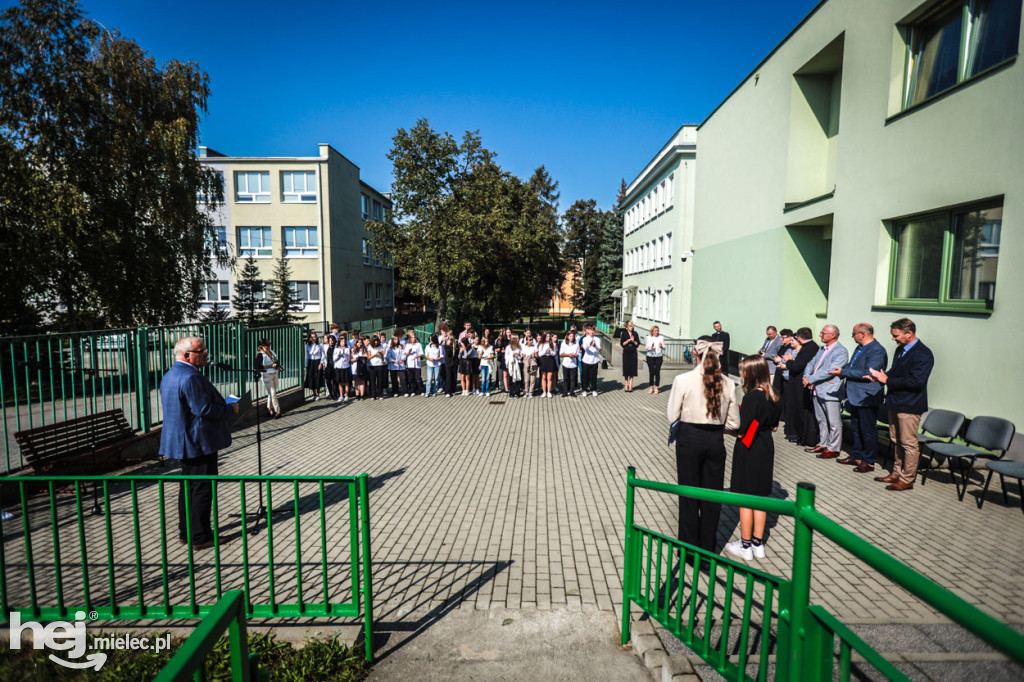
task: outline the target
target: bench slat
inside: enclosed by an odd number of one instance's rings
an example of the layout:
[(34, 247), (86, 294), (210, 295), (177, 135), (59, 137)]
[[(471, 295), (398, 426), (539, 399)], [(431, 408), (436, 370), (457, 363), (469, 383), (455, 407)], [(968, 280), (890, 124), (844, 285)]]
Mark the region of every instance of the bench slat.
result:
[(97, 454), (133, 440), (137, 437), (121, 410), (115, 409), (15, 433), (15, 437), (28, 464), (37, 469), (43, 465), (78, 458), (92, 453), (94, 441)]

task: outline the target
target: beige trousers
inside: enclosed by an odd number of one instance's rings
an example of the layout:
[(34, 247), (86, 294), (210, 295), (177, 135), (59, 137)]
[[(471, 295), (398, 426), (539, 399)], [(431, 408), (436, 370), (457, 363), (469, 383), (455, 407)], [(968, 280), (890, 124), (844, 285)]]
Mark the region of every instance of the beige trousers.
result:
[(920, 452), (917, 436), (922, 415), (889, 412), (889, 438), (894, 445), (895, 457), (893, 472), (903, 483), (912, 484), (915, 480), (919, 462)]

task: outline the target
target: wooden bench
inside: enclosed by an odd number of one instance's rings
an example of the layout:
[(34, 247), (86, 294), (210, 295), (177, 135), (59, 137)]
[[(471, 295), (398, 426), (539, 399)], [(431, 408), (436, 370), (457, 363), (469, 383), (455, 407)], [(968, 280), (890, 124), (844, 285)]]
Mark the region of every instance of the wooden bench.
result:
[(120, 408), (15, 433), (15, 438), (20, 447), (25, 463), (39, 473), (58, 468), (73, 468), (75, 473), (93, 473), (93, 443), (95, 438), (95, 473), (118, 468), (122, 451), (143, 437), (133, 431)]

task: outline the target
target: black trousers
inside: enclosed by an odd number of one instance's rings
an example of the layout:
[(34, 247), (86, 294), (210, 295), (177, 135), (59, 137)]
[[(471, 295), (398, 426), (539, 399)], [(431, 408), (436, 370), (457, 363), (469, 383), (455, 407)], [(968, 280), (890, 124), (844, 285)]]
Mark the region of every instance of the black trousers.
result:
[(805, 391), (799, 379), (782, 380), (782, 395), (785, 421), (784, 430), (785, 436), (802, 440), (804, 431), (803, 410), (803, 395)]
[(663, 363), (663, 357), (652, 357), (648, 356), (646, 361), (648, 365), (649, 373), (649, 383), (651, 387), (659, 387), (660, 383), (662, 363)]
[(373, 399), (382, 397), (384, 387), (386, 366), (382, 365), (368, 365), (367, 369), (369, 373), (370, 395)]
[[(203, 543), (213, 540), (213, 532), (211, 522), (212, 496), (212, 484), (208, 481), (188, 481), (188, 499), (191, 534), (191, 540), (193, 544)], [(217, 453), (181, 460), (182, 474), (188, 476), (198, 475), (205, 476), (218, 474)], [(179, 539), (186, 539), (186, 490), (185, 481), (180, 481), (179, 486), (178, 515), (178, 529)]]
[(453, 395), (456, 389), (460, 387), (457, 380), (457, 364), (453, 362), (442, 364), (442, 373), (444, 377), (444, 390), (447, 395)]
[(563, 395), (570, 395), (574, 394), (577, 388), (578, 369), (574, 367), (571, 368), (563, 367), (563, 378), (565, 386), (565, 391)]
[[(676, 443), (677, 481), (681, 485), (718, 490), (723, 490), (726, 454), (723, 426), (699, 425), (684, 422), (679, 425)], [(722, 505), (680, 496), (679, 501), (679, 540), (711, 552), (717, 551), (717, 533)]]
[(598, 367), (597, 363), (591, 364), (585, 363), (581, 363), (582, 367), (582, 389), (585, 393), (587, 391), (596, 392), (597, 388)]
[(421, 368), (406, 368), (406, 392), (415, 395), (421, 394), (425, 391), (421, 373)]
[(327, 367), (323, 370), (325, 377), (328, 395), (331, 399), (337, 399), (340, 394), (339, 387), (340, 369), (336, 369), (333, 367)]
[(405, 372), (404, 370), (389, 370), (391, 382), (391, 393), (396, 396), (404, 394)]

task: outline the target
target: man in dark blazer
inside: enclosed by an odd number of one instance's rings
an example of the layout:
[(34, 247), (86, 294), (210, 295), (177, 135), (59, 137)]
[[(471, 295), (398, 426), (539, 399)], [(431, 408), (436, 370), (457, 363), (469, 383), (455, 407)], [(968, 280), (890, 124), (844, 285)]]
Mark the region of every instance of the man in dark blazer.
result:
[(928, 410), (927, 399), (927, 383), (934, 365), (934, 355), (916, 336), (916, 325), (909, 318), (901, 318), (891, 324), (891, 336), (898, 345), (889, 374), (880, 370), (870, 370), (870, 376), (887, 387), (885, 404), (889, 415), (890, 439), (895, 445), (895, 461), (893, 471), (887, 476), (874, 479), (887, 483), (886, 490), (900, 491), (912, 489), (916, 476), (919, 458), (919, 444), (917, 438), (922, 414)]
[[(785, 386), (783, 397), (785, 418), (787, 422), (786, 434), (787, 440), (799, 444), (816, 445), (818, 434), (817, 423), (814, 417), (810, 391), (806, 390), (802, 383), (803, 374), (808, 364), (818, 352), (819, 347), (812, 339), (812, 331), (807, 326), (797, 330), (791, 340), (792, 358), (777, 359), (776, 365), (779, 369), (788, 370), (789, 379)], [(791, 430), (788, 425), (791, 420), (793, 425)]]
[[(214, 475), (218, 473), (217, 452), (231, 444), (231, 438), (228, 417), (238, 411), (237, 403), (229, 406), (213, 385), (199, 370), (208, 363), (208, 350), (202, 338), (186, 337), (177, 342), (174, 351), (176, 363), (167, 371), (160, 385), (161, 403), (164, 415), (159, 452), (166, 458), (181, 460), (182, 475)], [(191, 541), (197, 549), (213, 547), (214, 539), (211, 524), (212, 486), (207, 481), (189, 481), (188, 488), (190, 515)], [(187, 542), (185, 502), (185, 486), (183, 481), (179, 487), (179, 543)]]
[(851, 429), (853, 433), (853, 448), (849, 456), (835, 460), (841, 464), (853, 465), (858, 473), (874, 472), (878, 446), (878, 439), (875, 427), (877, 412), (883, 397), (883, 386), (871, 378), (871, 370), (885, 370), (887, 365), (887, 351), (873, 336), (873, 327), (867, 323), (860, 323), (854, 327), (853, 336), (858, 346), (849, 363), (842, 369), (832, 370), (832, 375), (846, 379), (845, 389), (851, 418)]
[(712, 341), (721, 342), (723, 350), (720, 358), (722, 373), (728, 375), (729, 373), (729, 357), (730, 335), (726, 332), (722, 330), (722, 325), (720, 321), (715, 321), (713, 325), (715, 332), (711, 335)]

